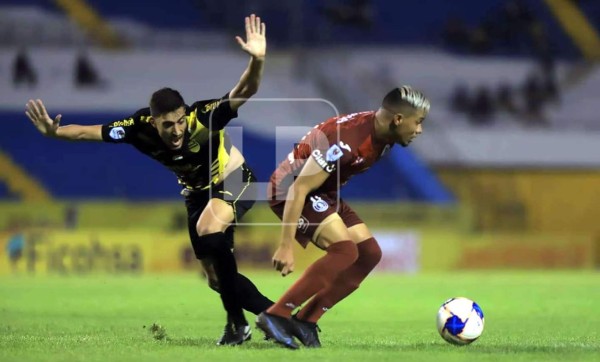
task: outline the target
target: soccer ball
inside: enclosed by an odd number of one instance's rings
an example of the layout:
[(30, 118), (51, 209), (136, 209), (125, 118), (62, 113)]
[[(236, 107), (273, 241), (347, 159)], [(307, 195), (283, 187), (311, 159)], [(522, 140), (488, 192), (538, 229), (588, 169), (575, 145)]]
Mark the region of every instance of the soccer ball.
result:
[(469, 299), (462, 297), (456, 297), (448, 300), (442, 304), (437, 314), (437, 329), (443, 339), (452, 344), (459, 345), (466, 345), (471, 343), (477, 339), (482, 333), (484, 328), (484, 316), (482, 310), (477, 303)]

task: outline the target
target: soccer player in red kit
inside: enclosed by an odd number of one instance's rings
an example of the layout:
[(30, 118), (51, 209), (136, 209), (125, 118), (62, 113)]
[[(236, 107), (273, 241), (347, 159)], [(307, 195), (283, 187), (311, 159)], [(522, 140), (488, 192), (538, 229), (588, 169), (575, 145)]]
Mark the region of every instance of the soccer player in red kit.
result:
[[(306, 347), (320, 347), (316, 323), (325, 312), (353, 292), (380, 261), (382, 254), (380, 247), (368, 228), (355, 212), (339, 196), (338, 191), (352, 176), (366, 171), (397, 143), (405, 147), (422, 132), (422, 123), (429, 111), (430, 102), (423, 94), (407, 85), (393, 90), (384, 97), (381, 107), (376, 111), (361, 112), (332, 118), (314, 127), (300, 142), (272, 174), (268, 191), (271, 208), (282, 221), (281, 242), (272, 259), (274, 267), (284, 276), (294, 271), (294, 258), (292, 246), (294, 238), (304, 247), (311, 241), (318, 247), (326, 251), (325, 255), (314, 262), (275, 304), (257, 316), (257, 326), (265, 332), (266, 337), (286, 347), (294, 349), (298, 348), (293, 337), (298, 338)], [(293, 317), (291, 313), (310, 299)]]

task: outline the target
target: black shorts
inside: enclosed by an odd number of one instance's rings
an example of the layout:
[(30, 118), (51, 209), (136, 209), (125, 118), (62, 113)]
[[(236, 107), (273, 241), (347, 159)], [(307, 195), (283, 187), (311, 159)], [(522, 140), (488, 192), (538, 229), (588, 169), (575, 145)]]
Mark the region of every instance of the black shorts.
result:
[[(205, 190), (198, 190), (190, 191), (185, 197), (188, 219), (188, 229), (191, 241), (195, 241), (199, 239), (196, 226), (200, 216), (211, 199), (216, 198), (224, 201), (231, 205), (234, 211), (234, 220), (232, 224), (226, 231), (227, 239), (230, 244), (230, 248), (233, 248), (233, 231), (235, 224), (239, 222), (246, 212), (253, 206), (256, 201), (257, 191), (256, 182), (257, 180), (252, 172), (245, 163), (232, 172), (224, 181)], [(197, 256), (204, 254), (199, 250), (195, 250)], [(201, 245), (197, 242), (192, 242), (192, 245)]]

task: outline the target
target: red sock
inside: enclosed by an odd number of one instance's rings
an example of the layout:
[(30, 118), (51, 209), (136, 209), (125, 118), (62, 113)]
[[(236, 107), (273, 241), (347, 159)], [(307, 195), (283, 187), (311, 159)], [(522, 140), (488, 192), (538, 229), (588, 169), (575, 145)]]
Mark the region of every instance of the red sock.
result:
[(357, 245), (359, 254), (358, 259), (347, 269), (340, 273), (333, 283), (328, 287), (320, 291), (297, 315), (298, 319), (311, 322), (316, 323), (322, 315), (340, 301), (357, 289), (360, 284), (375, 267), (381, 259), (382, 253), (380, 248), (377, 242), (373, 237), (362, 242)]
[(316, 293), (325, 288), (334, 280), (339, 273), (347, 268), (356, 261), (358, 254), (356, 245), (349, 240), (334, 243), (327, 248), (327, 254), (322, 257), (313, 263), (303, 274), (286, 292), (276, 303), (267, 310), (268, 313), (287, 318), (289, 318), (292, 311), (298, 307)]

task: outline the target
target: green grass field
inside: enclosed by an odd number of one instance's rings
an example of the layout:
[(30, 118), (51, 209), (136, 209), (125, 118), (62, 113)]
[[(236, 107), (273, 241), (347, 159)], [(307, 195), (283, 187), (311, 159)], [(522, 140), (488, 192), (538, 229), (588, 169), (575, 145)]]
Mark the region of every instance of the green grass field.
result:
[[(320, 322), (323, 349), (290, 351), (263, 340), (260, 331), (255, 330), (252, 341), (238, 347), (217, 347), (214, 343), (222, 329), (224, 317), (218, 297), (194, 275), (122, 277), (111, 276), (34, 278), (23, 276), (0, 277), (0, 361), (42, 360), (47, 361), (122, 361), (133, 360), (156, 361), (297, 361), (311, 359), (322, 361), (527, 361), (554, 360), (597, 361), (600, 355), (600, 273), (582, 272), (473, 272), (467, 273), (403, 276), (377, 274), (369, 278), (357, 292), (330, 311)], [(485, 312), (486, 328), (482, 337), (471, 346), (457, 347), (447, 344), (436, 334), (435, 319), (437, 309), (444, 300), (453, 296), (467, 296), (477, 301)], [(267, 296), (276, 297), (292, 282), (292, 278), (282, 278), (273, 272), (247, 272)], [(155, 340), (148, 329), (154, 322), (166, 327), (167, 339)], [(247, 315), (253, 326), (253, 315)]]

